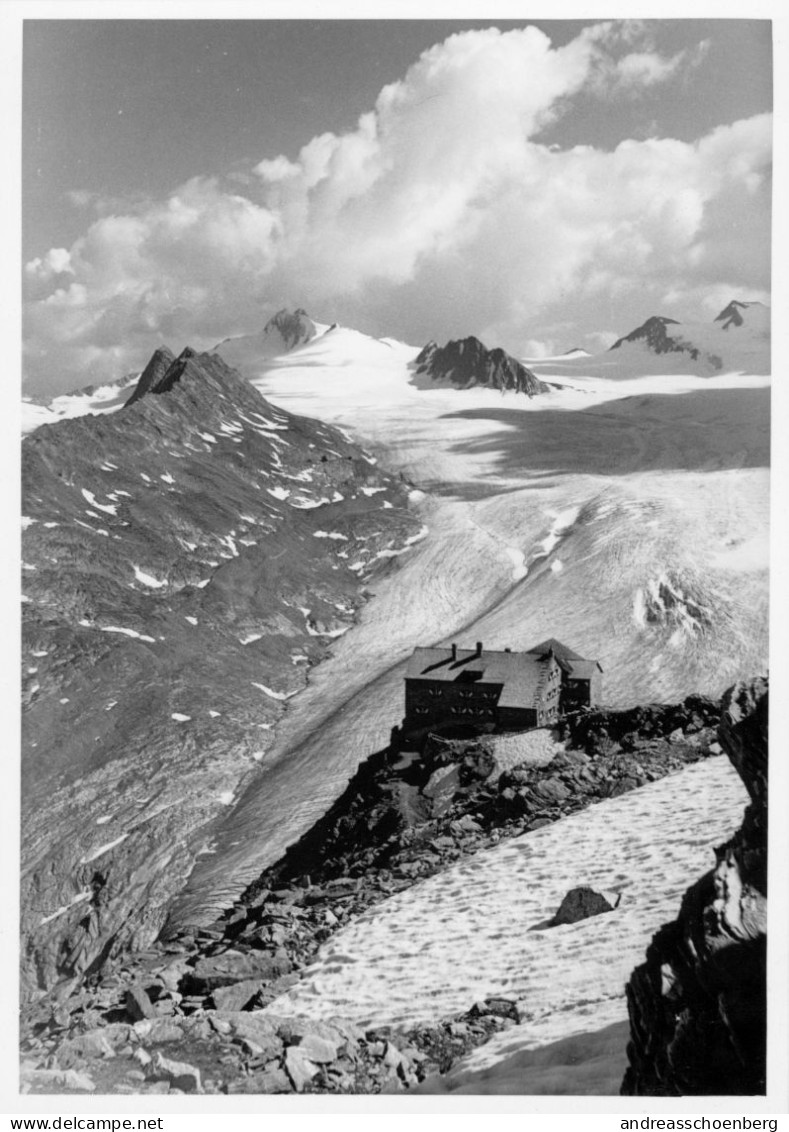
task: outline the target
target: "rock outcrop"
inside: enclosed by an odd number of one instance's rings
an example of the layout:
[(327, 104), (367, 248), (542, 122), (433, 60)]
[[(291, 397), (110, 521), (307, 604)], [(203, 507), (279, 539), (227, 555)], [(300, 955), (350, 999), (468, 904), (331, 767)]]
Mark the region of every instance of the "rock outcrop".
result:
[(557, 926), (565, 924), (573, 924), (588, 918), (615, 910), (621, 899), (621, 893), (600, 893), (588, 886), (580, 886), (570, 890), (563, 899), (559, 908), (551, 921), (551, 926)]
[(728, 842), (715, 850), (716, 867), (687, 890), (677, 920), (659, 930), (648, 949), (645, 963), (634, 971), (627, 988), (631, 1028), (628, 1068), (621, 1091), (627, 1095), (669, 1096), (688, 1095), (756, 1095), (765, 1093), (766, 1022), (767, 785), (768, 733), (768, 680), (759, 678), (733, 686), (724, 697), (719, 735), (721, 745), (744, 782), (751, 799), (741, 827)]
[(747, 302), (732, 300), (716, 317), (714, 321), (722, 323), (722, 329), (727, 330), (732, 327), (738, 327), (743, 326), (749, 316), (758, 315), (764, 316), (767, 309), (763, 304), (755, 301)]
[(158, 390), (160, 383), (169, 369), (176, 361), (175, 355), (167, 346), (161, 346), (155, 351), (142, 372), (131, 396), (126, 402), (127, 406), (133, 404), (149, 392), (154, 392)]
[(446, 382), (459, 388), (484, 387), (500, 390), (511, 390), (525, 394), (529, 397), (549, 391), (549, 387), (537, 378), (534, 373), (501, 348), (487, 349), (480, 340), (473, 336), (458, 340), (452, 340), (442, 347), (431, 341), (420, 351), (415, 360), (415, 373), (428, 375), (436, 383)]

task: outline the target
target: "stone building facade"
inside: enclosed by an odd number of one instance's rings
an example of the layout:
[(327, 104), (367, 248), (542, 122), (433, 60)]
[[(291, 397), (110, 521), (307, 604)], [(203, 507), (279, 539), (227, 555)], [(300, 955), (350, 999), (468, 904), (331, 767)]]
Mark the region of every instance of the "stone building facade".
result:
[(524, 730), (553, 724), (560, 712), (599, 703), (602, 692), (602, 669), (599, 662), (583, 658), (554, 639), (550, 639), (527, 651), (485, 650), (479, 641), (474, 649), (461, 649), (456, 645), (446, 648), (417, 648), (409, 660), (405, 680), (405, 724), (407, 729), (419, 729), (442, 724), (487, 724), (501, 730)]

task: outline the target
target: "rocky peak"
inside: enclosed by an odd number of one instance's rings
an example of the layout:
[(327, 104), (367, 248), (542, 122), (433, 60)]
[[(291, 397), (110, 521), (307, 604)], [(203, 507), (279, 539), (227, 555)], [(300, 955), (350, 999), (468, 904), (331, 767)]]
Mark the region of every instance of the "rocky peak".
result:
[(172, 351), (166, 346), (159, 346), (154, 352), (141, 374), (133, 393), (125, 404), (129, 405), (137, 401), (156, 386), (176, 359)]
[[(147, 396), (168, 393), (185, 380), (193, 387), (211, 387), (216, 392), (226, 393), (228, 381), (236, 387), (235, 392), (239, 394), (245, 385), (231, 368), (217, 355), (199, 352), (187, 346), (176, 359), (166, 347), (156, 351), (142, 375), (134, 393), (125, 406), (129, 406)], [(169, 364), (165, 365), (169, 354)], [(196, 389), (189, 389), (193, 394)]]
[(499, 347), (488, 350), (478, 338), (470, 336), (463, 339), (450, 341), (443, 347), (439, 347), (436, 342), (430, 341), (418, 354), (414, 364), (416, 372), (426, 374), (434, 381), (448, 381), (459, 388), (468, 388), (479, 386), (503, 390), (513, 390), (531, 396), (548, 391), (548, 386), (543, 383), (526, 367)]
[(678, 321), (664, 316), (651, 316), (643, 324), (626, 335), (620, 338), (610, 347), (611, 351), (621, 348), (625, 343), (642, 341), (652, 350), (657, 353), (673, 352), (684, 348), (669, 334), (668, 327), (674, 325), (679, 325)]
[(727, 330), (732, 327), (740, 327), (745, 323), (744, 312), (748, 312), (751, 308), (757, 308), (761, 311), (767, 310), (763, 304), (756, 301), (748, 301), (732, 300), (716, 317), (714, 321), (722, 323), (722, 329)]
[(299, 345), (305, 344), (313, 339), (319, 333), (316, 325), (303, 308), (297, 308), (294, 312), (284, 308), (277, 312), (267, 323), (263, 332), (266, 336), (279, 336), (287, 348), (292, 349)]

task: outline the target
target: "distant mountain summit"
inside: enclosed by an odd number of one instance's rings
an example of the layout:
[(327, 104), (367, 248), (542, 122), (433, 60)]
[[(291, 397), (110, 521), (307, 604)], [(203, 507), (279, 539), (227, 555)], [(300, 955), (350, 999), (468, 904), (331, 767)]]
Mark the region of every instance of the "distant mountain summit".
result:
[(319, 334), (319, 327), (308, 315), (304, 309), (298, 308), (292, 312), (283, 307), (267, 323), (263, 330), (263, 336), (271, 339), (273, 344), (278, 338), (286, 349), (291, 349), (309, 342)]
[(549, 387), (537, 378), (534, 373), (516, 359), (498, 347), (488, 350), (478, 338), (472, 336), (459, 340), (452, 340), (441, 348), (432, 340), (419, 353), (414, 362), (416, 374), (424, 374), (437, 383), (448, 383), (460, 389), (483, 387), (501, 390), (511, 390), (525, 394), (529, 397), (549, 391)]
[(294, 311), (284, 308), (274, 314), (259, 333), (224, 339), (214, 348), (228, 364), (244, 368), (290, 352), (311, 342), (333, 328), (316, 322), (300, 307)]
[[(643, 342), (649, 349), (658, 354), (685, 350), (686, 346), (669, 332), (669, 327), (680, 325), (678, 320), (661, 316), (652, 316), (641, 325), (626, 335), (621, 337), (611, 345), (610, 351), (620, 349), (624, 344), (634, 342)], [(697, 350), (694, 356), (698, 356)]]
[(614, 343), (607, 353), (620, 352), (638, 370), (637, 353), (654, 356), (677, 355), (676, 362), (683, 369), (708, 374), (721, 371), (769, 372), (770, 311), (763, 303), (732, 300), (711, 323), (683, 322), (663, 316), (652, 316), (641, 325)]
[(769, 321), (769, 308), (757, 301), (745, 302), (733, 299), (716, 317), (715, 322), (722, 322), (722, 329), (726, 330), (732, 327), (741, 327), (747, 322), (752, 326), (755, 322), (764, 321), (766, 317)]

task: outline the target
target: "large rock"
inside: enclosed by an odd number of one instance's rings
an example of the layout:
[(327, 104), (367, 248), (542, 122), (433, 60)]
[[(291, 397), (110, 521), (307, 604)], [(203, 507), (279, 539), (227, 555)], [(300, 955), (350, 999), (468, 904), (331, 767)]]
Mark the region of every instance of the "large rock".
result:
[(257, 952), (244, 952), (229, 950), (219, 955), (200, 959), (192, 971), (184, 977), (183, 986), (188, 993), (204, 993), (233, 984), (274, 979), (291, 971), (291, 964), (288, 960), (277, 958)]
[(200, 1069), (188, 1063), (165, 1058), (161, 1053), (157, 1053), (153, 1060), (153, 1065), (155, 1073), (169, 1081), (170, 1085), (186, 1093), (202, 1093), (201, 1073)]
[(260, 979), (244, 979), (236, 983), (216, 988), (212, 995), (215, 1007), (220, 1011), (243, 1011), (259, 992), (264, 984)]
[(752, 1095), (765, 1093), (766, 1031), (766, 937), (768, 680), (760, 678), (733, 686), (723, 698), (719, 737), (724, 750), (742, 778), (751, 799), (741, 827), (728, 842), (715, 850), (716, 866), (685, 893), (677, 920), (661, 928), (648, 948), (645, 963), (634, 970), (627, 988), (631, 1028), (627, 1070), (621, 1092), (630, 1095), (666, 1096), (689, 1095)]
[(309, 1085), (321, 1068), (304, 1054), (299, 1046), (291, 1046), (286, 1049), (285, 1060), (285, 1068), (295, 1090), (301, 1092)]
[(569, 891), (563, 899), (559, 908), (551, 922), (552, 926), (575, 923), (588, 918), (615, 910), (621, 897), (617, 894), (610, 893), (606, 894), (600, 893), (587, 886), (579, 886)]

